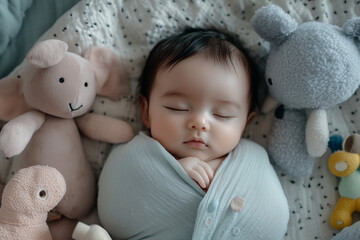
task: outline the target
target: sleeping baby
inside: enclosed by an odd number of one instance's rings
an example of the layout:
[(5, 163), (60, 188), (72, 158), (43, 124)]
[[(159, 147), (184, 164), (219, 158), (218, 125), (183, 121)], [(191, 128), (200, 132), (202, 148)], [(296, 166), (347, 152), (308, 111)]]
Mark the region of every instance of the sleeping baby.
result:
[(148, 132), (141, 132), (128, 143), (114, 147), (105, 164), (99, 180), (98, 210), (101, 223), (115, 239), (282, 239), (286, 231), (289, 218), (289, 209), (283, 190), (266, 152), (261, 146), (242, 137), (245, 127), (253, 119), (256, 99), (256, 86), (249, 62), (238, 40), (231, 35), (214, 30), (196, 29), (187, 29), (182, 33), (160, 41), (150, 53), (141, 76), (139, 86), (139, 99), (144, 125), (148, 128)]

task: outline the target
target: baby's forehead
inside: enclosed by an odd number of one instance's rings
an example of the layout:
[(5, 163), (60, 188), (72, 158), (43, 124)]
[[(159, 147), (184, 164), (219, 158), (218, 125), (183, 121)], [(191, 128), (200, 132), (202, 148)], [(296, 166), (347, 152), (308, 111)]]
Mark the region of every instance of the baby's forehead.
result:
[(168, 64), (172, 61), (170, 56), (165, 62), (164, 60), (163, 64), (159, 67), (158, 73), (162, 71), (170, 71), (179, 64), (185, 61), (190, 61), (196, 59), (199, 61), (192, 61), (192, 65), (200, 64), (198, 62), (206, 62), (210, 64), (214, 64), (214, 67), (218, 67), (242, 77), (243, 75), (250, 76), (250, 74), (247, 60), (244, 56), (240, 50), (236, 49), (230, 54), (226, 56), (220, 55), (216, 55), (212, 52), (205, 51), (197, 53), (191, 56), (176, 62), (172, 64)]
[[(192, 87), (201, 83), (204, 89), (206, 85), (213, 84), (213, 85), (217, 92), (222, 91), (227, 91), (233, 93), (233, 89), (239, 90), (238, 94), (246, 94), (250, 88), (250, 78), (249, 74), (246, 70), (244, 64), (237, 59), (224, 59), (220, 60), (205, 54), (196, 54), (181, 61), (167, 68), (163, 68), (157, 73), (153, 83), (152, 90), (159, 87), (164, 89), (164, 84), (171, 89), (182, 88), (186, 85)], [(232, 85), (231, 89), (224, 83), (229, 81), (229, 78), (234, 79)], [(200, 87), (198, 91), (203, 91)], [(191, 78), (191, 82), (187, 80)]]
[(220, 61), (210, 56), (202, 54), (196, 54), (158, 72), (154, 80), (153, 87), (151, 91), (151, 96), (157, 96), (164, 100), (177, 100), (181, 101), (185, 99), (185, 102), (200, 103), (200, 102), (209, 103), (213, 103), (217, 106), (229, 106), (229, 103), (233, 103), (245, 105), (249, 102), (250, 94), (250, 83), (248, 75), (243, 64), (236, 59), (232, 60)]
[[(244, 66), (236, 61), (220, 61), (202, 54), (197, 54), (179, 62), (170, 67), (164, 68), (158, 73), (154, 84), (156, 88), (164, 84), (171, 88), (183, 87), (184, 84), (194, 87), (199, 85), (204, 88), (211, 83), (217, 90), (222, 90), (225, 83), (231, 82), (232, 86), (238, 88), (245, 89), (249, 88), (249, 84), (247, 72), (245, 71)], [(201, 87), (198, 88), (201, 92)]]
[(241, 82), (246, 83), (250, 83), (251, 79), (250, 78), (250, 73), (248, 63), (247, 61), (240, 51), (241, 50), (236, 50), (233, 54), (228, 56), (227, 58), (223, 58), (221, 59), (214, 56), (208, 55), (204, 55), (203, 58), (204, 61), (208, 61), (213, 63), (215, 67), (223, 68), (224, 72), (232, 74)]

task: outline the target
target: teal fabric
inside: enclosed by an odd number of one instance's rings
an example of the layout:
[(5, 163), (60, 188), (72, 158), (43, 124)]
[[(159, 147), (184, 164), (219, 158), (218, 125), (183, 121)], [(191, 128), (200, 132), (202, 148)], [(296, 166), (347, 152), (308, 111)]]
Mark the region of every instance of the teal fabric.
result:
[(0, 20), (1, 24), (0, 33), (0, 54), (2, 54), (6, 48), (12, 38), (14, 38), (20, 29), (23, 19), (25, 15), (25, 11), (32, 5), (33, 0), (2, 0), (0, 3)]
[[(8, 27), (15, 32), (16, 28), (12, 29), (9, 15), (4, 16), (0, 9), (0, 20), (1, 24), (0, 33), (0, 78), (2, 78), (9, 74), (17, 65), (19, 65), (26, 55), (29, 50), (42, 34), (52, 26), (56, 20), (60, 17), (80, 0), (63, 0), (59, 1), (55, 0), (5, 0), (10, 9), (14, 9), (17, 7), (24, 10), (27, 5), (31, 6), (25, 13), (18, 29), (14, 35), (17, 35), (10, 38), (9, 37), (4, 50), (2, 53), (1, 48), (3, 43), (1, 38), (3, 33)], [(20, 10), (15, 13), (14, 10), (12, 10), (18, 19), (21, 15)], [(3, 0), (0, 1), (2, 4)], [(5, 5), (0, 7), (4, 7)]]
[[(98, 210), (100, 221), (114, 239), (191, 239), (195, 240), (226, 239), (259, 239), (275, 240), (282, 239), (285, 234), (289, 217), (289, 210), (286, 198), (276, 174), (269, 161), (267, 153), (260, 145), (246, 139), (241, 139), (236, 149), (229, 154), (218, 169), (206, 194), (187, 174), (175, 158), (162, 147), (160, 143), (141, 132), (128, 143), (116, 146), (110, 154), (101, 173), (99, 181)], [(240, 199), (243, 201), (243, 205), (235, 203)]]

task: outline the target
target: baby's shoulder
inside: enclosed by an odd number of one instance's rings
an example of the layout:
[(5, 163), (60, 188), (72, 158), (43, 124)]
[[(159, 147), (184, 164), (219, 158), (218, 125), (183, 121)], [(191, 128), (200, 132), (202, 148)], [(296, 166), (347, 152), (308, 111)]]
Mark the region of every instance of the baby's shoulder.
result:
[(243, 138), (242, 137), (237, 146), (234, 150), (234, 151), (238, 151), (245, 152), (248, 154), (254, 154), (260, 157), (263, 157), (268, 159), (268, 154), (264, 147), (260, 145), (260, 144), (248, 139)]
[(140, 148), (138, 147), (145, 147), (147, 146), (156, 144), (156, 141), (145, 133), (143, 132), (139, 132), (137, 135), (128, 142), (115, 145), (112, 147), (110, 155), (113, 154), (124, 154), (124, 152), (128, 152), (137, 151), (135, 150)]

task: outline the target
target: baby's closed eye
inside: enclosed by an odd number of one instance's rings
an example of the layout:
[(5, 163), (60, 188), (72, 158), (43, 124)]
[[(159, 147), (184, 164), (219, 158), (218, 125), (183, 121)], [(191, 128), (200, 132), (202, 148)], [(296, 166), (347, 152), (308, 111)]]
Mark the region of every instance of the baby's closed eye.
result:
[(223, 113), (213, 113), (213, 116), (218, 117), (216, 118), (229, 119), (236, 118), (236, 116), (231, 114)]
[(185, 107), (175, 106), (165, 106), (167, 105), (163, 106), (165, 108), (172, 111), (189, 111), (189, 109)]

